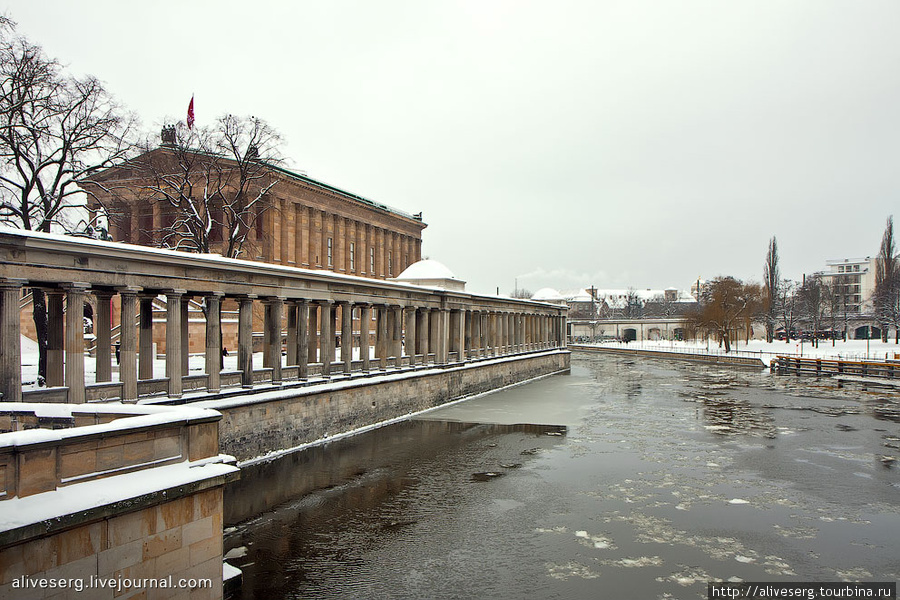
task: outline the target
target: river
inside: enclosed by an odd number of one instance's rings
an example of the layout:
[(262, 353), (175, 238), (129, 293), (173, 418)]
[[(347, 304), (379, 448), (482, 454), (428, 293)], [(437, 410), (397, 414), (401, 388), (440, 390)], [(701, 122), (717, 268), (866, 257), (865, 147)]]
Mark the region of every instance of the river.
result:
[(615, 356), (573, 354), (571, 375), (551, 377), (444, 407), (413, 419), (243, 468), (241, 481), (226, 489), (226, 547), (230, 562), (245, 572), (240, 598), (369, 598), (626, 599), (706, 598), (706, 581), (896, 581), (900, 576), (900, 462), (900, 414), (900, 393), (839, 386), (830, 381), (776, 376), (762, 372)]

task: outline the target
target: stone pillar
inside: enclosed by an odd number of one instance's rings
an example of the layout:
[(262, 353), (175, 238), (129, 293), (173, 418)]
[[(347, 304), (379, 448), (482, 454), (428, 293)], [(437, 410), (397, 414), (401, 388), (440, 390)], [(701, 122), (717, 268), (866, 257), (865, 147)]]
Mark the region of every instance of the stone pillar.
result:
[(388, 344), (387, 335), (388, 329), (387, 325), (388, 317), (388, 311), (386, 306), (381, 305), (376, 308), (377, 313), (376, 320), (376, 355), (378, 359), (380, 369), (385, 370), (387, 363)]
[(330, 376), (331, 363), (333, 362), (335, 357), (334, 346), (334, 333), (332, 329), (333, 323), (333, 300), (319, 301), (320, 319), (320, 360), (322, 364), (322, 375), (326, 377)]
[(442, 329), (440, 321), (441, 309), (431, 309), (429, 312), (429, 351), (434, 357), (434, 364), (441, 364), (441, 335)]
[(0, 283), (0, 401), (7, 402), (22, 402), (22, 397), (20, 303), (23, 286), (28, 282), (23, 279), (2, 279)]
[(295, 302), (289, 301), (286, 306), (287, 325), (286, 338), (286, 365), (290, 366), (298, 364), (298, 334), (297, 311), (297, 307)]
[(417, 334), (417, 309), (414, 307), (407, 307), (406, 312), (406, 324), (405, 339), (406, 353), (409, 357), (409, 365), (413, 367), (416, 363)]
[(417, 325), (417, 352), (421, 353), (422, 357), (422, 365), (428, 365), (428, 356), (430, 352), (429, 342), (430, 328), (430, 309), (426, 308), (421, 308), (418, 313), (419, 317), (419, 321)]
[(473, 351), (473, 346), (474, 342), (473, 338), (474, 332), (474, 313), (470, 310), (464, 310), (464, 336), (463, 353), (467, 359), (475, 355)]
[(190, 355), (189, 334), (189, 308), (191, 296), (185, 295), (181, 301), (181, 354), (182, 376), (187, 376), (189, 373), (189, 359)]
[(167, 306), (166, 335), (166, 376), (168, 380), (168, 396), (177, 398), (182, 395), (182, 338), (182, 303), (185, 290), (170, 290), (166, 292)]
[(395, 365), (398, 369), (402, 367), (402, 349), (401, 345), (402, 341), (402, 307), (397, 305), (390, 308), (393, 315), (393, 328), (391, 336), (391, 352), (395, 359)]
[(207, 392), (214, 393), (221, 391), (221, 358), (222, 354), (221, 343), (221, 300), (224, 294), (219, 291), (205, 295), (206, 314), (205, 353), (205, 370), (207, 374)]
[(68, 388), (68, 402), (78, 404), (85, 403), (84, 350), (84, 310), (85, 294), (90, 284), (76, 282), (66, 285), (66, 292), (65, 363), (65, 383)]
[(136, 401), (138, 397), (137, 384), (137, 332), (135, 328), (135, 322), (137, 315), (137, 288), (126, 287), (119, 290), (121, 308), (120, 313), (119, 370), (119, 377), (122, 384), (122, 401)]
[(360, 355), (362, 362), (362, 371), (367, 374), (370, 369), (370, 342), (369, 338), (370, 334), (371, 318), (372, 306), (369, 304), (362, 304), (360, 307)]
[(450, 334), (449, 311), (445, 309), (437, 309), (434, 314), (436, 322), (435, 332), (437, 332), (435, 338), (436, 347), (435, 352), (435, 360), (436, 364), (447, 364), (449, 360)]
[(153, 378), (153, 334), (152, 330), (153, 318), (153, 296), (140, 296), (140, 302), (139, 346), (139, 379), (144, 380)]
[(270, 327), (271, 319), (271, 306), (269, 301), (264, 299), (263, 302), (263, 309), (264, 313), (263, 320), (263, 368), (266, 369), (271, 368), (271, 355), (270, 348), (272, 345), (272, 328)]
[(298, 320), (297, 332), (298, 378), (302, 380), (308, 379), (309, 333), (309, 305), (308, 301), (304, 299), (297, 302), (297, 322)]
[(352, 340), (352, 317), (353, 305), (349, 302), (340, 302), (339, 305), (341, 309), (341, 356), (343, 367), (343, 372), (348, 375), (352, 372), (352, 351), (353, 347)]
[(319, 343), (319, 308), (317, 303), (310, 303), (308, 306), (308, 334), (307, 359), (309, 363), (319, 363), (318, 351)]
[(96, 340), (96, 361), (95, 382), (108, 382), (112, 380), (111, 355), (111, 317), (110, 305), (113, 293), (108, 291), (96, 291), (95, 295), (97, 306), (94, 325)]
[(252, 320), (253, 300), (256, 296), (247, 296), (238, 298), (239, 310), (238, 339), (238, 368), (241, 372), (241, 383), (242, 387), (249, 388), (253, 386), (253, 375), (252, 354), (253, 350), (252, 329)]
[(459, 310), (458, 312), (457, 325), (454, 334), (456, 337), (456, 348), (458, 361), (462, 362), (466, 360), (466, 334), (467, 310)]
[(63, 308), (64, 294), (62, 290), (49, 290), (46, 292), (48, 317), (48, 341), (46, 378), (45, 382), (48, 387), (64, 386), (64, 344), (65, 340), (64, 331), (65, 314)]
[(269, 366), (272, 370), (272, 383), (278, 386), (282, 381), (282, 337), (281, 333), (282, 317), (284, 298), (276, 297), (268, 300), (266, 305), (268, 309), (266, 314), (269, 318), (265, 325), (269, 342), (265, 350), (266, 354), (269, 359)]

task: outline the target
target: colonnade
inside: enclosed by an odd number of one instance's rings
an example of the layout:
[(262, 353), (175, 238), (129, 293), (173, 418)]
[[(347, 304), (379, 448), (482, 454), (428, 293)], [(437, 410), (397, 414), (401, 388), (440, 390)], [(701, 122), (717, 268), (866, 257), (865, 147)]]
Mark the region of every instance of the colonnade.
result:
[[(92, 386), (106, 386), (107, 397), (135, 402), (141, 394), (142, 382), (154, 379), (153, 362), (153, 300), (165, 297), (165, 394), (172, 399), (184, 395), (189, 353), (188, 301), (202, 299), (205, 322), (204, 380), (190, 388), (218, 394), (228, 373), (222, 370), (222, 306), (227, 300), (237, 303), (237, 362), (237, 384), (248, 389), (261, 382), (277, 386), (288, 380), (321, 380), (400, 369), (431, 367), (565, 347), (565, 309), (549, 309), (528, 302), (492, 299), (499, 307), (482, 306), (467, 294), (448, 299), (440, 292), (422, 292), (422, 298), (386, 298), (383, 302), (361, 301), (347, 295), (317, 292), (317, 298), (216, 291), (191, 291), (186, 288), (151, 289), (132, 285), (110, 287), (83, 282), (59, 283), (47, 288), (25, 279), (0, 278), (0, 390), (3, 400), (22, 400), (20, 302), (26, 289), (38, 286), (46, 292), (49, 330), (46, 385), (51, 388), (65, 387), (67, 403), (84, 403)], [(96, 382), (85, 384), (83, 313), (89, 295), (95, 296)], [(262, 369), (254, 368), (254, 307), (262, 305), (262, 312)], [(115, 343), (111, 306), (118, 300), (121, 324)], [(119, 374), (117, 383), (113, 383), (113, 347)]]

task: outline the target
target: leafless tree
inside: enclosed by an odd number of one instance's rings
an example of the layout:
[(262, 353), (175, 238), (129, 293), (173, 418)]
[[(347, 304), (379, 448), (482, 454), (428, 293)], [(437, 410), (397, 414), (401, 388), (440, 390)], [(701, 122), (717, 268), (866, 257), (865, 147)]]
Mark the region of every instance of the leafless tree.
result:
[(802, 317), (812, 331), (812, 342), (814, 347), (818, 347), (819, 336), (826, 311), (826, 301), (824, 285), (819, 274), (815, 274), (805, 278), (798, 292)]
[(159, 231), (142, 231), (147, 242), (174, 249), (203, 253), (215, 251), (232, 258), (241, 257), (253, 226), (271, 208), (266, 196), (278, 182), (280, 136), (267, 122), (254, 117), (241, 118), (230, 114), (219, 118), (213, 127), (188, 128), (182, 124), (163, 127), (163, 143), (159, 147), (149, 142), (144, 144), (143, 153), (120, 167), (93, 179), (87, 183), (111, 220), (130, 219), (130, 213), (123, 208), (136, 205), (155, 206), (166, 218)]
[(724, 345), (726, 353), (731, 351), (732, 336), (742, 329), (748, 331), (753, 317), (757, 313), (761, 298), (760, 286), (742, 282), (732, 277), (716, 277), (704, 289), (699, 306), (690, 318), (693, 327), (713, 332)]
[(776, 312), (778, 321), (785, 333), (785, 341), (789, 344), (791, 339), (791, 335), (795, 330), (798, 321), (800, 316), (800, 304), (797, 292), (798, 286), (796, 282), (789, 280), (782, 280), (779, 286), (778, 293), (776, 297)]
[(640, 298), (634, 289), (635, 288), (629, 288), (626, 293), (624, 301), (623, 312), (623, 317), (627, 319), (636, 319), (641, 317), (643, 313), (643, 304)]
[(765, 317), (767, 342), (771, 343), (774, 337), (775, 326), (777, 321), (776, 312), (776, 300), (778, 295), (780, 279), (779, 262), (776, 239), (773, 235), (769, 243), (764, 269), (764, 281), (763, 285), (764, 297), (763, 311)]
[(874, 299), (875, 316), (881, 328), (882, 341), (886, 343), (888, 336), (888, 329), (891, 324), (895, 327), (895, 343), (900, 343), (900, 271), (893, 233), (893, 223), (892, 216), (888, 216), (876, 264)]
[[(0, 222), (6, 225), (33, 231), (70, 230), (79, 222), (80, 211), (75, 208), (84, 205), (84, 195), (78, 184), (79, 180), (126, 158), (131, 148), (128, 139), (134, 125), (134, 119), (123, 112), (95, 77), (88, 76), (80, 78), (65, 74), (56, 60), (48, 58), (40, 47), (15, 34), (12, 24), (8, 20), (0, 23)], [(46, 378), (46, 354), (48, 327), (45, 296), (39, 288), (32, 289), (34, 318), (40, 354), (39, 382)]]

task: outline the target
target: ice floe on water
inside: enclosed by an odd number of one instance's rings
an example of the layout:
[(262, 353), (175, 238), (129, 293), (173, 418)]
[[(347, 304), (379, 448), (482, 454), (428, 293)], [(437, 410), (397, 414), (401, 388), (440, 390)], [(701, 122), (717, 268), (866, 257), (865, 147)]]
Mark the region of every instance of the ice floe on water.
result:
[(729, 504), (736, 505), (743, 505), (751, 503), (747, 500), (739, 498), (735, 498), (730, 500), (729, 499)]
[(584, 530), (575, 531), (575, 536), (580, 539), (582, 544), (588, 547), (599, 549), (615, 549), (615, 545), (611, 539), (607, 537), (598, 535), (596, 536), (588, 534), (588, 532)]
[(565, 564), (558, 564), (548, 563), (546, 566), (548, 574), (552, 579), (565, 580), (574, 577), (585, 579), (594, 579), (599, 577), (600, 573), (583, 564), (573, 562), (569, 562)]

